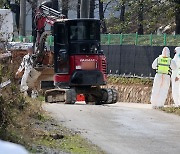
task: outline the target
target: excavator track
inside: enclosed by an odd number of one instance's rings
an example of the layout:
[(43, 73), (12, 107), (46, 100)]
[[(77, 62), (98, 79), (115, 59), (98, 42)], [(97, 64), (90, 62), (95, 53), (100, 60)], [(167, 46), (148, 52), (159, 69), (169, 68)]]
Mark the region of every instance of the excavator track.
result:
[(47, 90), (45, 93), (45, 102), (52, 103), (61, 103), (70, 104), (74, 104), (76, 101), (76, 91), (73, 89), (64, 89), (59, 88), (55, 89)]

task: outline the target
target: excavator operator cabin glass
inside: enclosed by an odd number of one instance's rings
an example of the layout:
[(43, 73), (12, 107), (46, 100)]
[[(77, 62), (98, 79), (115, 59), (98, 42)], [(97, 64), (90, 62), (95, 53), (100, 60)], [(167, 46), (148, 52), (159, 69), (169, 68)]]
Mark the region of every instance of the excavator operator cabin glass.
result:
[(68, 30), (69, 28), (69, 53), (72, 54), (98, 54), (98, 53), (100, 50), (100, 25), (99, 20), (71, 20), (69, 23)]
[(70, 40), (98, 40), (100, 39), (99, 32), (99, 23), (96, 21), (87, 21), (89, 20), (82, 21), (78, 20), (80, 21), (71, 21), (69, 31), (70, 34), (69, 37)]

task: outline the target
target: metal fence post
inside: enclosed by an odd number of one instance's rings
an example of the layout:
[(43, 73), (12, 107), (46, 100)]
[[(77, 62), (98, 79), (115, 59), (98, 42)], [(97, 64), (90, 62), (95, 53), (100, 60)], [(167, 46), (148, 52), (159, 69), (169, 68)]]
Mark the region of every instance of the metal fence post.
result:
[(49, 45), (52, 46), (53, 46), (53, 36), (51, 34), (49, 37)]
[(120, 45), (124, 44), (123, 43), (123, 33), (121, 33), (120, 36)]
[(111, 41), (111, 34), (108, 34), (108, 45), (110, 45)]
[(138, 45), (138, 33), (136, 31), (135, 41), (135, 45)]
[(150, 35), (150, 46), (152, 46), (152, 32)]
[(19, 41), (22, 42), (23, 42), (23, 36), (20, 35), (19, 37)]
[(164, 46), (168, 45), (167, 44), (167, 36), (165, 32), (164, 34)]
[(29, 37), (29, 42), (32, 43), (33, 41), (33, 36), (31, 34)]

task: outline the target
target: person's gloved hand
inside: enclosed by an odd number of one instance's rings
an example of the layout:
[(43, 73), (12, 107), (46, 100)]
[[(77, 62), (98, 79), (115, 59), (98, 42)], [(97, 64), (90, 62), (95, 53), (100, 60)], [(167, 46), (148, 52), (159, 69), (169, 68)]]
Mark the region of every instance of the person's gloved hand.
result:
[(15, 75), (15, 78), (18, 79), (19, 77), (19, 73), (21, 72), (17, 71)]
[(21, 71), (17, 71), (15, 75), (15, 78), (18, 79), (22, 77), (23, 73), (23, 71), (19, 72)]
[(16, 74), (17, 75), (21, 72), (17, 71)]

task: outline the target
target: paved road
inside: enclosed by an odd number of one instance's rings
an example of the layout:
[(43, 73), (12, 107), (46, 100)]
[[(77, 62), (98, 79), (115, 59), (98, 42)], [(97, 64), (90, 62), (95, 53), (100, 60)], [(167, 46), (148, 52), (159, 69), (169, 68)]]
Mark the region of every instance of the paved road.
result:
[(180, 117), (175, 115), (169, 114), (156, 110), (151, 109), (149, 105), (141, 104), (118, 103), (113, 105), (99, 106), (78, 104), (74, 105), (54, 104), (46, 104), (44, 107), (52, 116), (62, 124), (67, 127), (81, 132), (83, 136), (87, 138), (95, 144), (102, 148), (106, 152), (109, 154), (171, 154), (180, 154)]

